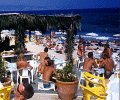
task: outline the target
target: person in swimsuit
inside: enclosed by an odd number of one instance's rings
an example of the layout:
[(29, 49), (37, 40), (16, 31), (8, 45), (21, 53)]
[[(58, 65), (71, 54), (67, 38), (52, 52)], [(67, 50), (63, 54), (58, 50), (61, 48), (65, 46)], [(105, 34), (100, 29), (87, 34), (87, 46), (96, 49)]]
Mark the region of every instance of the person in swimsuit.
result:
[(89, 58), (85, 58), (83, 66), (83, 69), (90, 70), (88, 71), (93, 70), (95, 69), (92, 68), (93, 64), (96, 69), (98, 67), (96, 63), (94, 58), (93, 57), (93, 53), (91, 52), (89, 52), (88, 55)]
[(38, 72), (40, 72), (41, 68), (43, 65), (45, 57), (48, 57), (48, 53), (46, 52), (48, 52), (48, 48), (46, 46), (44, 49), (44, 52), (41, 52), (36, 55), (36, 60), (38, 60), (38, 56), (40, 56), (40, 63), (38, 67)]
[[(50, 58), (49, 57), (45, 57), (44, 62), (44, 64), (41, 70), (41, 72), (43, 75), (43, 80), (50, 81), (52, 74), (53, 72), (56, 76), (57, 73), (53, 66), (52, 66), (50, 62)], [(50, 83), (43, 81), (44, 88), (49, 88), (50, 87)]]
[(108, 53), (104, 52), (103, 55), (103, 59), (102, 59), (100, 64), (99, 67), (100, 69), (103, 65), (104, 67), (104, 69), (107, 70), (113, 71), (114, 65), (114, 61), (113, 60), (109, 58)]

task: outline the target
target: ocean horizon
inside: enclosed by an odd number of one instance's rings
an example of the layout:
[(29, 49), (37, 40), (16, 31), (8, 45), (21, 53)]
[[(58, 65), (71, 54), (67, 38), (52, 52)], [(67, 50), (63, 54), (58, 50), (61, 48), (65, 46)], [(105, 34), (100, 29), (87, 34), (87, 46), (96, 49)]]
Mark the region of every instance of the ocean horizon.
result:
[[(77, 35), (82, 35), (80, 36), (86, 39), (98, 40), (102, 39), (100, 40), (108, 40), (112, 41), (113, 39), (117, 39), (115, 40), (119, 41), (119, 38), (118, 37), (114, 37), (113, 35), (118, 34), (120, 34), (119, 31), (119, 8), (95, 8), (93, 9), (74, 9), (58, 10), (39, 10), (23, 11), (0, 11), (1, 15), (3, 13), (19, 13), (28, 14), (45, 15), (58, 15), (62, 14), (67, 15), (75, 15), (77, 14), (82, 16), (82, 19), (80, 20), (81, 24), (81, 29), (80, 31), (78, 28)], [(98, 36), (96, 37), (86, 36), (87, 33), (91, 33), (92, 32), (98, 34)], [(49, 30), (48, 32), (47, 30), (46, 34), (50, 34)]]

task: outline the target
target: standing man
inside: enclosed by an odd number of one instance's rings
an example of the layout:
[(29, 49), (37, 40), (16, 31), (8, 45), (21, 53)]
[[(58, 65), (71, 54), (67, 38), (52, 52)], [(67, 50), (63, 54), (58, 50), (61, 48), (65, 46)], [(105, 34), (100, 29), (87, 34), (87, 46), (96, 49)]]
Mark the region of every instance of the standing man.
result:
[(91, 52), (88, 53), (88, 58), (85, 58), (83, 66), (83, 69), (90, 70), (88, 71), (93, 70), (95, 69), (92, 69), (93, 64), (96, 69), (98, 67), (96, 63), (94, 58), (93, 57), (93, 53)]
[(45, 57), (48, 57), (48, 53), (46, 52), (48, 52), (48, 48), (46, 46), (44, 49), (44, 52), (41, 52), (36, 55), (36, 60), (38, 60), (38, 56), (40, 56), (40, 63), (38, 67), (38, 73), (41, 69), (41, 68), (43, 65)]
[(40, 56), (40, 62), (44, 62), (44, 58), (48, 56), (48, 52), (47, 54), (48, 50), (48, 48), (46, 46), (44, 49), (44, 52), (41, 52), (36, 55), (36, 60), (38, 60), (38, 56)]
[(104, 52), (107, 53), (108, 53), (108, 55), (109, 59), (112, 55), (112, 51), (109, 47), (109, 44), (105, 44), (104, 49), (103, 53), (102, 51), (102, 56)]

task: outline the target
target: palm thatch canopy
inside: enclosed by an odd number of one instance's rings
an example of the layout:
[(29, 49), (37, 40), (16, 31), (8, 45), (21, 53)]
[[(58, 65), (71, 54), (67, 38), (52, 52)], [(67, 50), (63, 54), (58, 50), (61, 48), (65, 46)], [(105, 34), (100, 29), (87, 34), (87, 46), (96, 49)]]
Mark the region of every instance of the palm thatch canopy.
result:
[[(11, 29), (15, 29), (15, 34), (16, 38), (15, 45), (16, 43), (15, 48), (15, 50), (17, 54), (19, 54), (23, 52), (24, 52), (24, 48), (25, 48), (24, 42), (25, 34), (24, 35), (25, 30), (29, 30), (29, 35), (31, 35), (31, 31), (33, 31), (37, 29), (38, 29), (44, 34), (48, 28), (49, 29), (52, 30), (56, 28), (59, 30), (59, 29), (64, 31), (65, 30), (67, 31), (69, 39), (70, 39), (69, 41), (74, 39), (72, 39), (70, 38), (74, 37), (72, 36), (77, 34), (77, 30), (80, 26), (80, 19), (83, 18), (79, 15), (56, 15), (52, 16), (40, 15), (32, 15), (28, 14), (12, 13), (14, 14), (8, 13), (10, 14), (0, 14), (0, 33), (1, 31), (1, 30), (8, 29), (8, 30)], [(72, 42), (68, 42), (70, 46), (70, 43), (72, 43)]]

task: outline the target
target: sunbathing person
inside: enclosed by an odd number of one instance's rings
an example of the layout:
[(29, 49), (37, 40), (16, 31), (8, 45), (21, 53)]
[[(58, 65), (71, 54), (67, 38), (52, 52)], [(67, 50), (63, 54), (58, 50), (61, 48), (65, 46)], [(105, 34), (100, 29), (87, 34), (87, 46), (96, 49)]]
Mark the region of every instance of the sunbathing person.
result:
[(84, 60), (83, 69), (90, 70), (88, 71), (93, 70), (95, 69), (91, 66), (95, 65), (94, 66), (96, 69), (98, 67), (96, 63), (94, 58), (93, 57), (93, 53), (91, 52), (89, 52), (88, 55), (89, 58), (87, 58)]
[(114, 65), (114, 64), (113, 60), (109, 58), (108, 53), (103, 53), (103, 58), (99, 66), (100, 69), (102, 66), (103, 66), (105, 70), (108, 70), (113, 71)]
[(54, 45), (50, 43), (48, 46), (48, 49), (54, 48)]
[(59, 45), (57, 45), (55, 49), (56, 49), (56, 53), (58, 53), (62, 54), (63, 47), (59, 48)]
[[(41, 71), (38, 71), (43, 74), (43, 79), (47, 81), (51, 81), (50, 80), (53, 72), (56, 76), (57, 73), (53, 66), (51, 66), (50, 59), (51, 58), (47, 57), (44, 59), (44, 67), (41, 68)], [(46, 82), (43, 81), (44, 88), (49, 88), (50, 87), (50, 83)]]
[(37, 41), (36, 45), (42, 44), (42, 40), (38, 39), (38, 43)]
[[(33, 68), (29, 63), (24, 60), (24, 56), (25, 55), (21, 54), (20, 53), (19, 60), (17, 63), (17, 69), (30, 67), (32, 70)], [(20, 74), (22, 74), (22, 71), (20, 69)]]
[(17, 86), (16, 87), (15, 91), (14, 89), (14, 93), (15, 97), (14, 100), (23, 100), (30, 99), (34, 94), (34, 90), (32, 86), (28, 83), (22, 83)]

